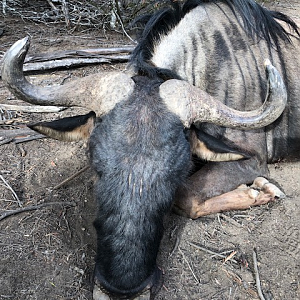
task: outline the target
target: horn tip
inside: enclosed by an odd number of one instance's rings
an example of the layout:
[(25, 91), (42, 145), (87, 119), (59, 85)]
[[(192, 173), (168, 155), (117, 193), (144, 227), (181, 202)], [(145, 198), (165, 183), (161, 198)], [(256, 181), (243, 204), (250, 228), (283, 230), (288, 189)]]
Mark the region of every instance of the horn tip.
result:
[(29, 48), (30, 42), (30, 37), (28, 36), (25, 37), (17, 41), (14, 45), (19, 48), (21, 49), (24, 48)]
[(8, 51), (7, 53), (13, 53), (13, 55), (17, 55), (15, 54), (25, 51), (27, 52), (29, 48), (30, 44), (30, 37), (28, 36), (25, 37), (15, 42)]
[(14, 73), (16, 68), (18, 68), (18, 66), (24, 59), (29, 49), (30, 45), (30, 38), (31, 37), (27, 36), (17, 41), (8, 49), (3, 58), (2, 63), (2, 72), (1, 76), (3, 81), (11, 82), (11, 77), (12, 73)]
[(269, 59), (265, 59), (264, 63), (264, 67), (267, 68), (267, 67), (272, 65)]

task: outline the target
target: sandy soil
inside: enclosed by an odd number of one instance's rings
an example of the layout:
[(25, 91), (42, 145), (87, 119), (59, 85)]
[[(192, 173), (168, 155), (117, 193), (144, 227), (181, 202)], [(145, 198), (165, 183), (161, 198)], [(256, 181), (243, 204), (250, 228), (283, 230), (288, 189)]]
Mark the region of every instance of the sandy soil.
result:
[[(95, 232), (92, 225), (95, 208), (92, 192), (95, 177), (90, 169), (58, 189), (52, 190), (55, 186), (88, 164), (85, 143), (67, 143), (46, 139), (42, 139), (20, 144), (10, 143), (1, 146), (0, 165), (0, 212), (4, 214), (7, 210), (16, 209), (20, 206), (11, 190), (5, 185), (4, 180), (16, 193), (23, 207), (44, 203), (57, 202), (57, 204), (9, 217), (0, 222), (0, 299), (92, 299), (91, 278), (95, 253)], [(288, 197), (282, 201), (244, 211), (237, 211), (209, 216), (193, 221), (171, 214), (166, 219), (166, 229), (158, 260), (165, 273), (164, 286), (156, 299), (174, 300), (237, 299), (245, 300), (259, 299), (255, 282), (252, 254), (255, 247), (257, 252), (259, 273), (262, 287), (266, 299), (300, 299), (300, 162), (281, 162), (270, 166), (271, 177), (281, 184)], [(0, 55), (15, 41), (29, 33), (32, 37), (31, 53), (51, 51), (62, 49), (73, 49), (131, 44), (126, 37), (107, 34), (100, 32), (77, 32), (70, 34), (60, 27), (50, 28), (44, 25), (23, 22), (16, 19), (8, 18), (0, 22), (0, 28), (4, 28), (4, 32), (0, 39)], [(35, 82), (43, 84), (48, 82), (57, 83), (104, 69), (125, 68), (125, 65), (103, 65), (31, 76)], [(18, 112), (14, 113), (12, 125), (0, 123), (1, 129), (12, 129), (21, 127), (28, 122), (56, 118), (75, 114), (74, 108), (63, 112), (52, 114), (31, 114)], [(300, 22), (300, 6), (297, 0), (279, 1), (271, 7), (286, 12)], [(5, 89), (0, 80), (0, 103), (21, 103)], [(221, 258), (215, 254), (221, 254), (229, 259)], [(8, 112), (0, 111), (2, 117)]]

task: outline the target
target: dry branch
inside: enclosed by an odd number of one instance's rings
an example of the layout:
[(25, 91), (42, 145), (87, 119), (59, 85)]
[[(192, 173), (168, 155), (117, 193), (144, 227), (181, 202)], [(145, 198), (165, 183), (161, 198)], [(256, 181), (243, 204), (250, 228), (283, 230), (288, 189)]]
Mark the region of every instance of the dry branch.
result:
[(26, 57), (25, 62), (25, 63), (32, 62), (39, 62), (59, 59), (70, 58), (77, 58), (81, 57), (90, 58), (101, 57), (104, 55), (108, 55), (126, 53), (130, 53), (134, 50), (134, 46), (125, 46), (121, 47), (99, 48), (90, 49), (68, 50), (62, 51), (57, 51), (50, 53), (42, 53), (33, 55)]
[(14, 139), (13, 142), (16, 144), (27, 142), (34, 140), (46, 138), (45, 137), (43, 134), (38, 134), (37, 132), (37, 134), (30, 136), (19, 138)]
[(23, 70), (26, 74), (26, 72), (42, 71), (54, 69), (63, 69), (76, 67), (93, 64), (108, 63), (119, 63), (128, 62), (130, 58), (130, 54), (133, 50), (135, 46), (125, 46), (121, 47), (101, 48), (90, 49), (70, 50), (62, 51), (58, 51), (51, 53), (43, 53), (30, 56), (26, 58), (24, 63)]
[(22, 207), (22, 204), (19, 198), (13, 189), (4, 178), (1, 174), (0, 177), (0, 178), (8, 189), (11, 191), (19, 206)]
[(42, 71), (56, 69), (68, 69), (86, 65), (94, 64), (107, 63), (126, 62), (129, 60), (129, 56), (122, 56), (117, 57), (113, 57), (93, 58), (83, 58), (65, 59), (49, 61), (45, 62), (29, 63), (25, 64), (23, 68), (24, 72)]
[(254, 249), (253, 252), (253, 258), (254, 272), (256, 284), (257, 289), (258, 293), (259, 296), (261, 300), (265, 300), (265, 298), (262, 292), (261, 287), (259, 274), (258, 267), (257, 258), (256, 249)]
[[(220, 258), (224, 259), (224, 262), (230, 260), (235, 263), (238, 264), (239, 264), (237, 260), (233, 259), (232, 258), (232, 257), (229, 258), (230, 254), (229, 256), (225, 256), (223, 253), (219, 253), (208, 249), (198, 244), (192, 242), (188, 242), (190, 245), (198, 249), (208, 253), (214, 256), (216, 256)], [(230, 253), (234, 253), (236, 251), (229, 251)]]
[(79, 171), (72, 175), (68, 178), (64, 180), (59, 184), (53, 187), (52, 190), (54, 190), (58, 189), (75, 178), (81, 174), (82, 173), (89, 169), (90, 166), (88, 165), (84, 167), (79, 170)]
[(58, 8), (53, 4), (51, 0), (47, 0), (47, 1), (51, 7), (54, 11), (58, 11)]
[(22, 129), (6, 130), (0, 130), (0, 145), (6, 144), (10, 142), (13, 142), (18, 143), (36, 139), (44, 138), (45, 136), (34, 131), (28, 128), (20, 128)]
[(7, 5), (6, 0), (3, 0), (2, 3), (2, 11), (5, 16), (6, 14), (6, 3)]
[(43, 208), (49, 206), (59, 205), (64, 206), (73, 206), (77, 205), (73, 202), (50, 202), (48, 203), (44, 203), (37, 205), (24, 207), (19, 209), (14, 210), (10, 210), (3, 213), (2, 214), (0, 217), (0, 221), (1, 221), (8, 217), (19, 214), (24, 212), (31, 211)]
[(189, 262), (185, 256), (183, 252), (180, 248), (179, 246), (178, 249), (183, 257), (183, 258), (187, 264), (189, 269), (190, 269), (191, 272), (197, 284), (201, 282), (200, 281), (195, 274)]
[(67, 0), (61, 0), (62, 6), (62, 11), (64, 15), (65, 19), (66, 27), (69, 28), (70, 28), (71, 23), (70, 20), (68, 7), (66, 1)]
[(18, 105), (4, 104), (0, 104), (0, 109), (7, 110), (17, 111), (35, 113), (54, 113), (59, 112), (65, 109), (66, 109), (66, 107), (48, 106), (24, 105)]

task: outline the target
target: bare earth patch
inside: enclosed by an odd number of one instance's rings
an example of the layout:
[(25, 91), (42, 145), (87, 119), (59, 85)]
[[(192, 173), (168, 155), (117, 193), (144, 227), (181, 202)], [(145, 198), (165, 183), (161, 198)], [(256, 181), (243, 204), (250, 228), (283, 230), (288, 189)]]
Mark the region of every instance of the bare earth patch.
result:
[[(88, 164), (86, 144), (82, 143), (69, 143), (59, 142), (48, 139), (43, 139), (19, 144), (10, 143), (0, 146), (0, 212), (5, 214), (6, 211), (43, 203), (55, 202), (55, 204), (6, 218), (0, 222), (0, 299), (92, 299), (92, 289), (91, 278), (96, 246), (96, 238), (93, 226), (95, 207), (93, 196), (93, 183), (96, 175), (89, 169), (57, 190), (52, 188)], [(282, 162), (270, 166), (271, 178), (279, 183), (287, 195), (286, 199), (268, 205), (247, 210), (230, 212), (201, 218), (195, 221), (185, 219), (171, 213), (167, 216), (165, 224), (166, 229), (158, 260), (165, 273), (164, 286), (156, 298), (165, 300), (182, 299), (208, 300), (213, 299), (237, 299), (246, 300), (259, 299), (255, 281), (252, 249), (256, 249), (261, 287), (266, 299), (300, 299), (300, 162)], [(70, 34), (59, 28), (51, 28), (8, 18), (0, 23), (0, 28), (4, 28), (4, 32), (0, 39), (0, 54), (4, 53), (12, 43), (28, 34), (32, 35), (32, 44), (31, 53), (59, 50), (130, 44), (129, 40), (122, 36), (110, 35), (105, 36), (100, 32), (83, 32)], [(31, 77), (37, 84), (57, 83), (90, 73), (117, 68), (125, 69), (125, 65), (103, 65), (50, 73)], [(75, 108), (53, 114), (29, 114), (17, 112), (14, 116), (14, 124), (0, 124), (1, 129), (11, 129), (27, 122), (51, 119), (76, 114)], [(275, 2), (272, 8), (288, 13), (300, 24), (300, 6), (297, 0)], [(20, 103), (8, 92), (0, 80), (0, 103)], [(18, 200), (13, 194), (9, 186), (15, 191)], [(268, 0), (264, 4), (272, 7)]]

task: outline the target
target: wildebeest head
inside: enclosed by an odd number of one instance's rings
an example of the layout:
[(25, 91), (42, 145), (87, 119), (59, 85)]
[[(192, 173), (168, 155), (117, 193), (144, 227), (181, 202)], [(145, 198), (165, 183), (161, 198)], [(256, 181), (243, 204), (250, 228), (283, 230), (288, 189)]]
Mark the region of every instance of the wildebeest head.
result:
[[(156, 259), (163, 230), (163, 218), (171, 206), (175, 190), (185, 179), (189, 173), (191, 151), (189, 137), (189, 132), (184, 130), (196, 122), (209, 122), (234, 128), (247, 129), (263, 127), (274, 121), (282, 112), (286, 103), (286, 93), (284, 85), (276, 69), (267, 61), (266, 69), (269, 80), (269, 92), (263, 106), (254, 111), (240, 112), (229, 108), (214, 99), (206, 93), (184, 81), (172, 79), (164, 82), (160, 79), (151, 79), (141, 76), (131, 76), (119, 72), (91, 75), (62, 86), (52, 87), (39, 87), (31, 85), (25, 78), (22, 71), (22, 65), (29, 46), (29, 39), (25, 38), (15, 43), (3, 58), (2, 79), (19, 98), (31, 103), (43, 105), (83, 106), (95, 111), (86, 115), (52, 122), (35, 124), (32, 128), (53, 138), (65, 140), (76, 140), (90, 137), (90, 148), (91, 162), (99, 177), (95, 190), (98, 208), (95, 224), (98, 244), (95, 272), (95, 283), (104, 290), (104, 294), (96, 288), (93, 299), (105, 299), (106, 293), (119, 298), (129, 298), (150, 289), (154, 294), (160, 285), (161, 272), (156, 265)], [(103, 117), (100, 122), (96, 117)]]

